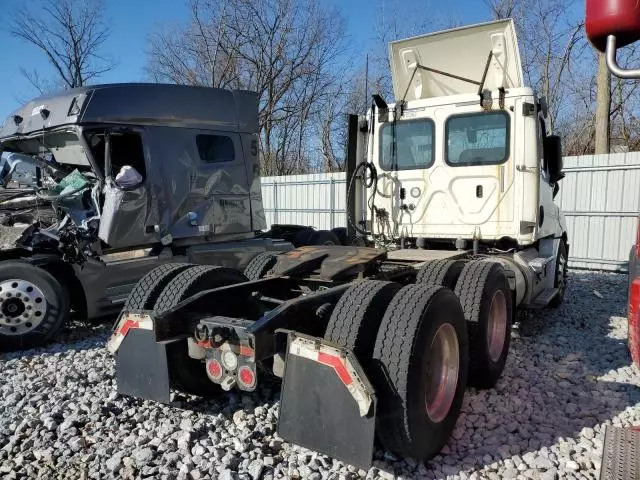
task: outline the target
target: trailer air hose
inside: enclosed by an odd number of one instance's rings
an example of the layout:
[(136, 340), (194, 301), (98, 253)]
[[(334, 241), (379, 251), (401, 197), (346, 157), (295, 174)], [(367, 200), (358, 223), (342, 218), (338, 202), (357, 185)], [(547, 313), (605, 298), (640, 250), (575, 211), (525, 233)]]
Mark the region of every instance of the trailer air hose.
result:
[[(373, 163), (365, 162), (360, 162), (356, 168), (349, 182), (347, 193), (347, 202), (348, 222), (355, 230), (355, 231), (364, 236), (372, 235), (372, 233), (360, 227), (352, 216), (350, 207), (351, 193), (360, 172), (362, 172), (366, 180), (364, 186), (367, 190), (368, 189), (373, 187), (373, 191), (367, 203), (370, 210), (372, 220), (375, 207), (374, 202), (377, 189), (377, 183), (378, 179), (377, 175), (377, 171)], [(369, 175), (367, 179), (366, 171), (369, 170)]]

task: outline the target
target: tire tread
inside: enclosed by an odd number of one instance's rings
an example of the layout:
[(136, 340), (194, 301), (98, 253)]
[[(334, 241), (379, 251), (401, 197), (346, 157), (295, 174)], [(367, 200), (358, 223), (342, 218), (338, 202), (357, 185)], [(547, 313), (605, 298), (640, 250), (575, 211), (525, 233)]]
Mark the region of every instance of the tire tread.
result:
[(205, 275), (210, 272), (224, 267), (214, 266), (207, 266), (199, 265), (187, 269), (181, 272), (170, 281), (162, 291), (154, 306), (154, 311), (158, 312), (162, 312), (171, 308), (183, 300), (188, 291)]
[(455, 287), (456, 282), (463, 262), (459, 260), (442, 259), (431, 261), (424, 265), (418, 272), (416, 276), (416, 283), (421, 283), (445, 286), (453, 290)]
[(267, 273), (275, 264), (277, 260), (276, 255), (270, 252), (263, 252), (254, 257), (247, 265), (244, 270), (244, 273), (249, 280), (256, 280), (264, 277)]
[(379, 417), (381, 439), (385, 448), (398, 452), (406, 452), (412, 440), (406, 401), (408, 395), (407, 382), (411, 354), (407, 355), (407, 347), (409, 352), (413, 352), (417, 335), (423, 319), (423, 313), (432, 299), (443, 287), (433, 285), (417, 284), (404, 286), (395, 296), (388, 307), (382, 320), (375, 343), (373, 357), (374, 361), (379, 364), (381, 370), (375, 373), (378, 384), (388, 383), (397, 395), (387, 392), (386, 399), (391, 399), (395, 397), (395, 402), (400, 403), (389, 411), (384, 411)]
[(169, 263), (159, 266), (150, 271), (139, 280), (130, 293), (124, 305), (124, 309), (152, 309), (159, 295), (173, 277), (177, 275), (182, 271), (192, 266), (191, 264), (179, 263)]
[(353, 351), (358, 359), (362, 362), (370, 362), (376, 335), (386, 307), (394, 296), (401, 288), (400, 284), (393, 282), (377, 280), (365, 280), (350, 287), (342, 296), (334, 308), (326, 329), (325, 338)]
[[(487, 261), (471, 261), (464, 266), (454, 292), (459, 298), (467, 323), (470, 353), (469, 358), (469, 384), (478, 388), (490, 388), (496, 380), (489, 380), (482, 361), (485, 355), (483, 347), (486, 343), (485, 334), (481, 325), (482, 300), (484, 293), (484, 287), (494, 269), (503, 269), (501, 265), (495, 262)], [(510, 328), (507, 328), (507, 335), (510, 335)], [(509, 323), (512, 318), (507, 318)], [(506, 302), (510, 302), (509, 297)]]

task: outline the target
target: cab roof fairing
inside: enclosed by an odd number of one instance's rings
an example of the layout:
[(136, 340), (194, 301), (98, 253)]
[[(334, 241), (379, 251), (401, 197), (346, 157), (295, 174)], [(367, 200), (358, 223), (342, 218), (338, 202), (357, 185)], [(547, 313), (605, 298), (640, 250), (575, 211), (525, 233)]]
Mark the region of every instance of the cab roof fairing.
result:
[(73, 89), (49, 96), (40, 97), (30, 101), (7, 118), (0, 128), (0, 142), (6, 138), (40, 132), (67, 125), (102, 124), (157, 125), (208, 130), (217, 130), (247, 133), (258, 133), (258, 96), (255, 92), (175, 85), (130, 83), (99, 85)]
[[(525, 87), (515, 26), (512, 19), (505, 19), (474, 25), (451, 29), (391, 42), (389, 48), (394, 94), (397, 100), (411, 100), (450, 96), (468, 93), (477, 93), (480, 85), (489, 90)], [(482, 83), (484, 69), (488, 74)], [(423, 67), (434, 70), (428, 72)]]

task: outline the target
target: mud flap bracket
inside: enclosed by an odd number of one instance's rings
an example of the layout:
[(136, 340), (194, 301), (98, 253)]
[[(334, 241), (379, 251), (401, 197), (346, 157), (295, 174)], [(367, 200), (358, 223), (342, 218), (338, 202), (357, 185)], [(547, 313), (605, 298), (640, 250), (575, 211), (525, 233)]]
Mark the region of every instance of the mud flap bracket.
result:
[(372, 461), (375, 428), (376, 400), (374, 391), (352, 352), (320, 339), (289, 331), (281, 398), (278, 434), (286, 440), (339, 459), (356, 466), (368, 468)]

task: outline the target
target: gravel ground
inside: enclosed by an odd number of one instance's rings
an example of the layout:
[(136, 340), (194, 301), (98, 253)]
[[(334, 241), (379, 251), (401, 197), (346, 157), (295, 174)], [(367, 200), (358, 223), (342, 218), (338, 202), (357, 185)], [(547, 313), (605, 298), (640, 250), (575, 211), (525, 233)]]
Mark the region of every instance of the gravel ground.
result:
[(424, 464), (376, 451), (374, 466), (366, 472), (281, 441), (275, 433), (278, 410), (278, 387), (266, 387), (254, 395), (229, 394), (209, 401), (191, 397), (176, 397), (172, 407), (116, 396), (113, 361), (103, 349), (110, 325), (75, 325), (60, 342), (45, 348), (0, 356), (0, 478), (139, 478), (238, 479), (307, 478), (312, 479), (389, 478), (511, 479), (598, 478), (605, 425), (629, 425), (640, 422), (640, 374), (631, 365), (626, 346), (626, 275), (574, 273), (570, 275), (566, 303), (557, 310), (523, 314), (513, 334), (512, 348), (503, 377), (494, 391), (467, 391), (462, 413), (449, 445), (431, 462)]

